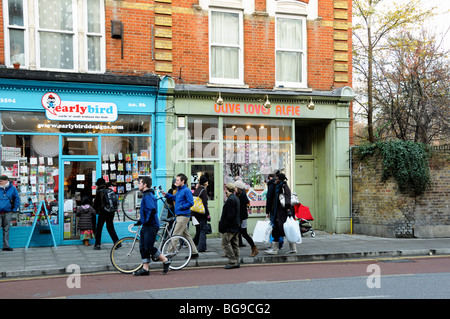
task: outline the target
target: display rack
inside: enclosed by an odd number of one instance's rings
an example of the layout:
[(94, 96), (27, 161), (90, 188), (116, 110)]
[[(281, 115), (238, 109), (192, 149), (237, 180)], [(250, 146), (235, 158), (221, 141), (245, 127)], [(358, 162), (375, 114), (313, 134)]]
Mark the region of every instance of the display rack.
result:
[[(47, 221), (47, 224), (50, 229), (50, 231), (52, 239), (55, 249), (57, 248), (55, 237), (53, 231), (48, 213), (45, 203), (45, 201), (41, 201), (40, 203), (39, 201), (39, 207), (37, 211), (36, 216), (39, 216), (41, 212), (42, 207), (44, 207), (44, 211), (43, 212), (45, 217)], [(35, 229), (37, 222), (38, 218), (36, 217), (34, 220), (32, 225), (30, 234), (25, 247), (25, 250), (28, 250), (29, 245)]]

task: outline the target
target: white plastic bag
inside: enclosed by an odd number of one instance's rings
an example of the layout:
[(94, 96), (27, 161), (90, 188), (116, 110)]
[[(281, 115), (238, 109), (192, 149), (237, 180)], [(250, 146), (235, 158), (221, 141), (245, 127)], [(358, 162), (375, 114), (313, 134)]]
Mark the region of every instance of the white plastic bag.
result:
[(300, 230), (298, 221), (294, 220), (292, 217), (288, 217), (286, 221), (283, 226), (284, 232), (285, 232), (285, 236), (288, 241), (292, 243), (300, 243), (302, 242)]
[(271, 233), (272, 231), (272, 227), (270, 224), (270, 220), (267, 220), (263, 221), (258, 221), (253, 232), (253, 236), (252, 237), (254, 242), (260, 242), (264, 243), (269, 242)]

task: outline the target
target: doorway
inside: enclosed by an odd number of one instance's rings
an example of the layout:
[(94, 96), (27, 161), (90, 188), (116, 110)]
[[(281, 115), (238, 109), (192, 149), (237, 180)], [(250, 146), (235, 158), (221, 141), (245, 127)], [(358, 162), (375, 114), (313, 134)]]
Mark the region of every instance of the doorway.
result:
[(211, 217), (211, 221), (213, 229), (213, 232), (218, 230), (218, 221), (220, 217), (219, 215), (218, 202), (220, 197), (220, 193), (218, 167), (219, 164), (215, 163), (191, 163), (189, 169), (189, 173), (188, 178), (193, 192), (198, 185), (201, 176), (207, 176), (209, 184), (207, 188), (208, 202), (208, 207)]
[[(80, 240), (80, 233), (78, 229), (78, 219), (76, 216), (77, 207), (81, 206), (83, 198), (87, 197), (90, 201), (91, 205), (95, 196), (95, 185), (97, 174), (98, 160), (77, 158), (78, 159), (63, 159), (63, 172), (62, 176), (64, 176), (63, 207), (63, 235), (64, 241), (76, 240)], [(92, 224), (95, 225), (95, 216)]]

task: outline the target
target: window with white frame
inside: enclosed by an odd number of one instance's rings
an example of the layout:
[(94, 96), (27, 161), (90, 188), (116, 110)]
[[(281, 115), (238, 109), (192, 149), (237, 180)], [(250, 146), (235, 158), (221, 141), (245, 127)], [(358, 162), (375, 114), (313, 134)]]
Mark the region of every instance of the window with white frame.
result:
[[(38, 0), (31, 2), (24, 0), (3, 0), (5, 21), (5, 60), (8, 67), (18, 60), (23, 67), (35, 68), (41, 70), (93, 72), (105, 72), (105, 33), (104, 0)], [(32, 3), (31, 7), (27, 7), (27, 3)], [(32, 29), (28, 26), (36, 26)], [(31, 47), (36, 49), (31, 51)]]
[(242, 11), (224, 10), (211, 9), (210, 12), (210, 30), (209, 34), (210, 48), (210, 82), (214, 83), (243, 85), (243, 15)]
[(276, 18), (276, 86), (280, 86), (298, 88), (307, 86), (306, 48), (306, 17), (283, 15), (278, 15)]

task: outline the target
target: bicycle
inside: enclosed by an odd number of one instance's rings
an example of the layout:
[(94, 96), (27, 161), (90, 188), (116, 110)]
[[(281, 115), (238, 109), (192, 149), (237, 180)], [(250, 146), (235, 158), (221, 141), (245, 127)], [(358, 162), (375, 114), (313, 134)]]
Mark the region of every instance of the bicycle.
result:
[[(185, 237), (178, 235), (172, 235), (176, 220), (173, 213), (164, 201), (162, 196), (158, 196), (156, 200), (162, 200), (166, 209), (173, 215), (173, 217), (160, 219), (164, 224), (160, 226), (155, 245), (161, 252), (165, 256), (171, 261), (169, 268), (172, 270), (179, 270), (185, 267), (191, 261), (192, 248), (189, 242)], [(132, 273), (138, 270), (143, 266), (139, 249), (139, 235), (140, 225), (136, 231), (132, 230), (135, 224), (129, 224), (128, 229), (131, 233), (135, 233), (135, 237), (125, 237), (116, 242), (112, 248), (110, 254), (110, 258), (113, 265), (117, 270), (123, 273), (128, 274)], [(136, 220), (131, 218), (126, 213), (125, 215), (132, 220), (137, 221), (140, 215), (132, 212), (133, 218), (137, 218)], [(152, 256), (152, 261), (160, 261)], [(132, 194), (132, 196), (138, 196), (138, 194)], [(158, 192), (154, 186), (154, 190)]]

